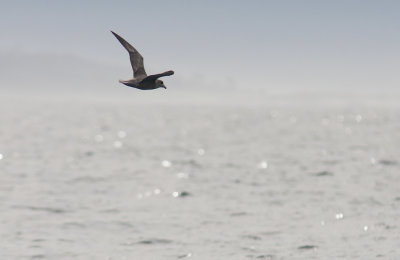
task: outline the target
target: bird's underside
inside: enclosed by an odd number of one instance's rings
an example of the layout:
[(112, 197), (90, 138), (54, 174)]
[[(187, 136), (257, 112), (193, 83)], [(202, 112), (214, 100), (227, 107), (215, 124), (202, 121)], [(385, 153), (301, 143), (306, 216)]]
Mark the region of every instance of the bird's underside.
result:
[(160, 77), (173, 75), (175, 73), (172, 71), (167, 71), (163, 73), (146, 76), (139, 76), (135, 78), (128, 80), (120, 80), (120, 83), (130, 87), (137, 88), (143, 90), (148, 90), (155, 89), (161, 87), (162, 87), (166, 88), (162, 81), (158, 80)]
[(159, 80), (160, 77), (169, 76), (174, 74), (172, 70), (161, 73), (147, 76), (144, 66), (143, 58), (141, 54), (130, 44), (124, 39), (113, 31), (111, 31), (113, 34), (128, 52), (129, 53), (131, 65), (133, 70), (133, 74), (134, 78), (129, 80), (120, 80), (121, 83), (125, 85), (143, 90), (149, 90), (159, 88), (166, 88), (163, 81)]

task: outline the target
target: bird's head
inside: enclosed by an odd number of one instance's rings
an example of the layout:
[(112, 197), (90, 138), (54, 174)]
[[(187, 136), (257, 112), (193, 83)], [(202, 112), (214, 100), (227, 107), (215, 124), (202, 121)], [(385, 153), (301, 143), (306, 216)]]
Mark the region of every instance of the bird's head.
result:
[(166, 87), (163, 82), (162, 80), (156, 80), (156, 84), (157, 88), (165, 88), (166, 90)]

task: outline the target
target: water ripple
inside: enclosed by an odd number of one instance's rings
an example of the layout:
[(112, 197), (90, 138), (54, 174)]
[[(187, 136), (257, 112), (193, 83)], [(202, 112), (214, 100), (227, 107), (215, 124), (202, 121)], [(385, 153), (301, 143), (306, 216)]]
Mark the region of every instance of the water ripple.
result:
[(299, 245), (298, 250), (306, 250), (317, 249), (318, 247), (319, 246), (311, 245), (302, 245), (304, 246), (300, 246)]
[(35, 211), (39, 211), (51, 213), (58, 214), (62, 214), (68, 212), (65, 210), (60, 208), (46, 207), (27, 206), (13, 206), (13, 208), (21, 209), (25, 209)]
[(173, 243), (173, 240), (165, 239), (161, 239), (156, 238), (152, 239), (148, 239), (142, 240), (137, 242), (136, 244), (150, 245), (155, 244), (169, 244)]

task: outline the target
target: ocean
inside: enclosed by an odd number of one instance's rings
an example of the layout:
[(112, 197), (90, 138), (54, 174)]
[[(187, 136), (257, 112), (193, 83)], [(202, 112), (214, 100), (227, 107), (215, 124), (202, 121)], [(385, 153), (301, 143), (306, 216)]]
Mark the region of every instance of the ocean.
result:
[[(301, 101), (293, 97), (271, 96), (228, 102), (229, 94), (220, 98), (210, 95), (212, 101), (184, 98), (162, 103), (163, 93), (150, 102), (154, 96), (133, 90), (135, 97), (125, 97), (121, 102), (117, 97), (38, 98), (2, 96), (0, 107), (0, 238), (0, 259), (103, 259), (107, 260), (134, 259), (335, 259), (400, 259), (400, 221), (400, 108), (395, 99), (370, 98), (366, 101), (307, 97)], [(140, 102), (140, 95), (146, 95), (146, 101)]]

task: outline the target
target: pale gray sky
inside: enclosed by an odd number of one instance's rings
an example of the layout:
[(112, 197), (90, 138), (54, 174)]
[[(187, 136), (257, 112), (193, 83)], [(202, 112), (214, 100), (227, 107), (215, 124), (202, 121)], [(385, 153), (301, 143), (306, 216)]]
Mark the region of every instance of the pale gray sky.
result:
[(131, 76), (128, 55), (108, 30), (114, 30), (134, 45), (143, 54), (148, 74), (172, 69), (176, 71), (176, 76), (165, 80), (169, 86), (192, 88), (207, 87), (262, 88), (268, 90), (284, 89), (303, 90), (318, 89), (322, 90), (347, 89), (393, 89), (399, 86), (400, 49), (400, 1), (339, 0), (331, 1), (317, 0), (291, 1), (121, 1), (1, 1), (0, 18), (1, 39), (0, 44), (0, 88), (36, 85), (40, 88), (60, 77), (59, 86), (68, 88), (68, 84), (99, 85), (106, 89), (108, 85), (116, 85), (119, 78), (127, 79)]

